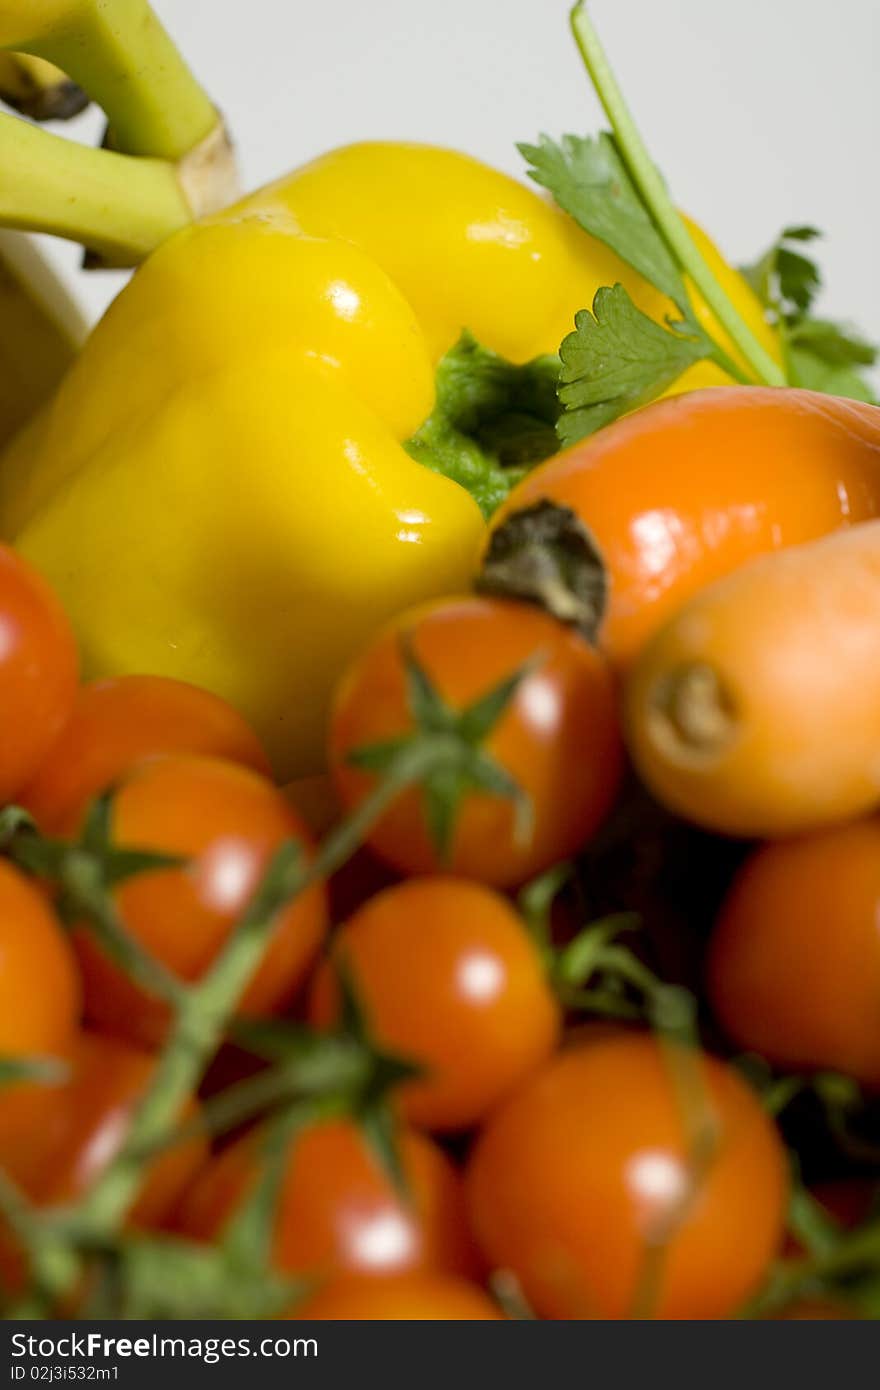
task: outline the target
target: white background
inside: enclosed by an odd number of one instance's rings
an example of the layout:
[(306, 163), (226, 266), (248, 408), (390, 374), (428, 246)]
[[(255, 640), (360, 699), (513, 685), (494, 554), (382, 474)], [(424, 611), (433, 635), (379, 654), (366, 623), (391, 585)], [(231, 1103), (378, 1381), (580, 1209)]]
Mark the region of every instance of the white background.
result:
[[(735, 261), (751, 258), (788, 222), (812, 221), (828, 234), (822, 253), (828, 287), (822, 307), (830, 314), (849, 318), (880, 340), (880, 81), (880, 0), (593, 0), (592, 13), (650, 147), (681, 206), (703, 223)], [(155, 0), (156, 8), (233, 126), (248, 187), (255, 186), (333, 145), (369, 137), (416, 139), (457, 146), (518, 174), (521, 167), (513, 142), (532, 139), (539, 131), (588, 133), (601, 127), (601, 115), (569, 34), (566, 0), (215, 0)], [(100, 311), (120, 282), (120, 276), (78, 274), (73, 248), (56, 251), (92, 315)], [(93, 112), (72, 127), (78, 138), (96, 141), (102, 124)]]

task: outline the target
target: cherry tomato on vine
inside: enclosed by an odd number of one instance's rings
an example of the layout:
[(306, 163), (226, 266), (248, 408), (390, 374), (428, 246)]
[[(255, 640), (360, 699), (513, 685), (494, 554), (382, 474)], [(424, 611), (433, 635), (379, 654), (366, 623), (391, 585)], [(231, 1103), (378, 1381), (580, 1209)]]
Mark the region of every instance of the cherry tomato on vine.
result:
[[(197, 981), (208, 970), (252, 896), (276, 849), (292, 838), (311, 851), (308, 834), (279, 791), (250, 770), (220, 760), (180, 756), (143, 763), (126, 778), (112, 804), (112, 834), (115, 845), (178, 855), (188, 860), (184, 867), (140, 874), (119, 883), (113, 894), (123, 926), (160, 962), (184, 981)], [(302, 983), (324, 933), (326, 920), (324, 889), (316, 884), (282, 910), (266, 953), (243, 998), (242, 1012), (257, 1015), (279, 1011)], [(161, 1041), (167, 1029), (167, 1006), (140, 990), (102, 951), (85, 925), (74, 936), (83, 976), (87, 1017), (106, 1031), (151, 1045)]]
[[(124, 1141), (133, 1112), (148, 1087), (157, 1065), (157, 1057), (120, 1041), (86, 1031), (77, 1037), (68, 1054), (69, 1073), (62, 1084), (47, 1089), (48, 1104), (38, 1123), (13, 1139), (0, 1140), (0, 1166), (34, 1204), (42, 1207), (73, 1203), (86, 1193), (118, 1153)], [(161, 1153), (146, 1168), (141, 1187), (127, 1219), (127, 1226), (141, 1228), (161, 1225), (206, 1158), (208, 1146), (205, 1138), (193, 1134)], [(8, 1229), (3, 1226), (0, 1230), (0, 1284), (10, 1292), (22, 1290), (26, 1277), (25, 1257)], [(181, 1119), (191, 1119), (196, 1109), (192, 1101), (184, 1109)]]
[[(0, 1059), (5, 1061), (30, 1057), (65, 1058), (74, 1037), (81, 1006), (81, 988), (75, 957), (65, 934), (42, 893), (11, 865), (0, 859)], [(27, 1081), (3, 1086), (0, 1090), (0, 1147), (10, 1135), (39, 1126), (41, 1116), (50, 1103), (46, 1087)]]
[(310, 1016), (321, 1027), (334, 1022), (339, 1009), (335, 959), (345, 964), (372, 1031), (383, 1048), (424, 1065), (427, 1078), (405, 1083), (397, 1094), (403, 1115), (413, 1124), (437, 1130), (464, 1129), (477, 1122), (551, 1053), (560, 1032), (561, 1016), (539, 953), (510, 902), (481, 885), (460, 879), (438, 877), (411, 880), (383, 892), (362, 907), (334, 937), (333, 957), (320, 967), (312, 988)]
[(107, 790), (140, 761), (162, 754), (193, 754), (221, 758), (269, 775), (269, 764), (257, 738), (237, 711), (217, 696), (190, 684), (161, 676), (131, 675), (89, 683), (79, 691), (72, 713), (33, 778), (18, 797), (46, 832), (51, 833), (81, 814), (91, 798)]
[(484, 1291), (474, 1284), (434, 1274), (419, 1273), (381, 1279), (345, 1279), (330, 1283), (295, 1308), (288, 1316), (293, 1319), (314, 1320), (500, 1320), (502, 1315)]
[[(459, 1178), (446, 1156), (423, 1136), (405, 1131), (400, 1137), (400, 1155), (411, 1200), (396, 1192), (361, 1132), (352, 1121), (335, 1120), (316, 1124), (291, 1142), (275, 1223), (272, 1259), (280, 1270), (329, 1279), (348, 1273), (372, 1277), (427, 1269), (469, 1277), (478, 1271), (478, 1261), (467, 1225)], [(259, 1167), (259, 1133), (251, 1133), (228, 1147), (208, 1164), (181, 1204), (178, 1221), (181, 1234), (208, 1242), (218, 1238), (252, 1184)]]
[(738, 1045), (758, 1052), (782, 1069), (837, 1070), (873, 1088), (880, 1084), (880, 819), (876, 818), (786, 842), (773, 843), (756, 851), (740, 872), (724, 904), (710, 944), (707, 980), (711, 1003), (726, 1032)]
[[(482, 766), (449, 766), (400, 795), (367, 836), (372, 848), (403, 873), (450, 872), (501, 887), (519, 884), (577, 851), (590, 838), (611, 806), (620, 780), (622, 757), (612, 680), (603, 658), (573, 631), (528, 605), (486, 598), (468, 597), (437, 601), (404, 614), (375, 639), (347, 673), (337, 693), (331, 724), (330, 757), (340, 799), (350, 809), (357, 807), (376, 784), (376, 773), (356, 764), (363, 751), (437, 728), (438, 707), (458, 717), (519, 671), (522, 679), (483, 737), (460, 736), (457, 746), (470, 758), (477, 744)], [(430, 711), (416, 709), (407, 675), (407, 642), (412, 658), (432, 688)], [(515, 798), (486, 787), (499, 777), (517, 788), (528, 800), (531, 822), (524, 825)], [(452, 821), (448, 855), (439, 851), (435, 831), (438, 816)]]
[(0, 805), (13, 799), (40, 764), (71, 712), (76, 692), (78, 661), (73, 632), (57, 598), (40, 575), (8, 547), (0, 545), (0, 728)]
[(559, 1319), (650, 1317), (711, 1319), (732, 1315), (766, 1275), (783, 1236), (789, 1170), (784, 1146), (755, 1096), (733, 1070), (707, 1055), (665, 1047), (649, 1035), (622, 1035), (562, 1052), (494, 1113), (478, 1138), (465, 1178), (473, 1229), (490, 1263), (513, 1272), (530, 1306), (541, 1316)]

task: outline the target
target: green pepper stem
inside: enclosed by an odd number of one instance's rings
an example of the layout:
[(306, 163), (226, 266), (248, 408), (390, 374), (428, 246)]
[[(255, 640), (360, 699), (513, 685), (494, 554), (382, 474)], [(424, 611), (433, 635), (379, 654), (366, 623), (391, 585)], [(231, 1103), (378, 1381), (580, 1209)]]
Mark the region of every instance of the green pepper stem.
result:
[(663, 181), (649, 154), (586, 9), (585, 0), (579, 0), (571, 13), (571, 24), (576, 42), (612, 128), (621, 155), (657, 226), (680, 265), (760, 381), (768, 385), (781, 386), (786, 384), (786, 375), (761, 344), (741, 317), (704, 260), (683, 219), (669, 196)]
[(45, 232), (81, 242), (111, 264), (124, 267), (138, 263), (175, 231), (191, 222), (192, 212), (174, 166), (160, 159), (138, 159), (106, 150), (95, 150), (55, 135), (11, 115), (0, 115), (0, 227)]
[(126, 153), (178, 161), (209, 136), (219, 117), (209, 97), (194, 77), (147, 0), (50, 0), (35, 6), (32, 0), (0, 0), (0, 46), (31, 53), (54, 62), (83, 87), (108, 115), (114, 148)]

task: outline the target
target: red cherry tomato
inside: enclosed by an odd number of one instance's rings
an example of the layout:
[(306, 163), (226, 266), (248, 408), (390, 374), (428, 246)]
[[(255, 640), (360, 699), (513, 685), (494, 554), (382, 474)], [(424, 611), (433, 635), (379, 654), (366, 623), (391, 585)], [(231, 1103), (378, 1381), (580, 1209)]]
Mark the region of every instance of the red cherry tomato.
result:
[[(0, 1058), (65, 1057), (73, 1041), (81, 1007), (81, 987), (74, 954), (65, 934), (42, 894), (8, 863), (0, 860)], [(52, 1104), (46, 1087), (30, 1083), (18, 1083), (0, 1088), (0, 1147), (15, 1133), (39, 1128), (43, 1114)]]
[[(255, 773), (235, 765), (207, 758), (170, 757), (140, 765), (123, 783), (112, 805), (112, 831), (116, 845), (177, 854), (189, 860), (185, 868), (140, 874), (121, 883), (114, 895), (124, 927), (158, 960), (184, 981), (197, 981), (210, 966), (252, 896), (272, 856), (283, 841), (294, 838), (310, 851), (308, 834), (279, 791)], [(282, 910), (266, 953), (244, 996), (242, 1011), (257, 1016), (283, 1008), (304, 978), (326, 928), (325, 896), (321, 886), (314, 886)], [(87, 1016), (101, 1029), (150, 1045), (161, 1041), (167, 1028), (167, 1009), (160, 1001), (146, 995), (103, 953), (86, 927), (74, 934), (84, 980)]]
[[(703, 1054), (689, 1059), (699, 1067), (697, 1087), (683, 1053), (674, 1064), (659, 1042), (644, 1035), (624, 1035), (563, 1052), (494, 1113), (478, 1140), (465, 1179), (474, 1230), (488, 1260), (514, 1273), (531, 1307), (542, 1317), (561, 1319), (624, 1318), (638, 1313), (663, 1319), (726, 1317), (735, 1312), (766, 1274), (780, 1244), (786, 1212), (788, 1172), (785, 1149), (759, 1102), (733, 1070)], [(705, 1093), (717, 1135), (712, 1159), (700, 1177), (694, 1178), (688, 1124), (702, 1120), (699, 1091)], [(660, 1242), (666, 1227), (666, 1248), (652, 1271), (651, 1244)], [(686, 1120), (685, 1103), (694, 1109)]]
[(158, 755), (187, 753), (221, 758), (269, 775), (269, 764), (255, 734), (232, 707), (215, 695), (191, 685), (165, 677), (133, 675), (91, 683), (80, 690), (73, 712), (36, 774), (18, 798), (48, 834), (80, 815), (92, 798), (108, 789), (139, 762)]
[(775, 843), (758, 850), (740, 872), (723, 907), (710, 946), (707, 977), (710, 1000), (726, 1032), (739, 1046), (759, 1052), (782, 1069), (839, 1070), (874, 1088), (880, 1083), (880, 818), (785, 842)]
[(408, 703), (401, 638), (409, 635), (415, 655), (446, 703), (459, 711), (531, 661), (535, 663), (485, 743), (485, 750), (530, 798), (534, 824), (525, 836), (519, 835), (512, 800), (483, 792), (468, 791), (459, 807), (448, 863), (442, 863), (428, 829), (420, 789), (403, 793), (370, 833), (369, 843), (384, 859), (404, 873), (419, 874), (445, 870), (500, 887), (517, 885), (577, 851), (591, 837), (612, 804), (621, 776), (622, 758), (612, 682), (603, 658), (577, 635), (533, 607), (491, 599), (463, 598), (442, 600), (406, 613), (374, 641), (346, 675), (336, 697), (330, 736), (331, 761), (340, 799), (349, 809), (358, 806), (375, 784), (375, 776), (350, 764), (354, 751), (411, 733), (414, 726)]
[(0, 805), (13, 799), (42, 761), (70, 714), (75, 697), (78, 661), (73, 633), (60, 604), (42, 577), (8, 547), (0, 545), (0, 731)]
[(503, 1316), (481, 1288), (460, 1280), (424, 1273), (380, 1279), (349, 1279), (333, 1282), (312, 1296), (289, 1314), (291, 1318), (307, 1320), (500, 1320)]
[[(373, 1277), (429, 1269), (468, 1277), (478, 1271), (478, 1262), (467, 1226), (458, 1176), (442, 1152), (419, 1134), (403, 1133), (399, 1149), (412, 1200), (407, 1203), (394, 1189), (355, 1123), (340, 1120), (319, 1124), (300, 1135), (291, 1146), (275, 1223), (273, 1257), (278, 1269), (328, 1279), (347, 1273)], [(231, 1218), (255, 1177), (259, 1160), (258, 1136), (252, 1133), (227, 1148), (207, 1166), (180, 1207), (179, 1226), (184, 1236), (209, 1241), (215, 1239)]]
[[(334, 956), (346, 964), (375, 1035), (387, 1049), (424, 1065), (428, 1078), (405, 1084), (398, 1093), (403, 1115), (414, 1124), (436, 1130), (466, 1129), (477, 1122), (551, 1053), (560, 1031), (561, 1015), (539, 955), (511, 903), (481, 885), (450, 878), (415, 879), (388, 890), (366, 904), (334, 938)], [(311, 1019), (321, 1027), (334, 1022), (338, 1009), (337, 977), (332, 961), (324, 962), (315, 979), (311, 1000)]]

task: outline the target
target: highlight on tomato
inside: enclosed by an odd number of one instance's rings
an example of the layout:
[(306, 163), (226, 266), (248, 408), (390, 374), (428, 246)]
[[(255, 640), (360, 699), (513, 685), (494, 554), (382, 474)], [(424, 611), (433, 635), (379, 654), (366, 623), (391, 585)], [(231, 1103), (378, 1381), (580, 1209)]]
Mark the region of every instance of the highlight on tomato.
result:
[(468, 597), (440, 600), (404, 614), (372, 641), (344, 678), (337, 693), (331, 721), (330, 760), (340, 800), (350, 811), (358, 807), (401, 755), (427, 760), (418, 785), (403, 791), (367, 835), (370, 846), (399, 871), (415, 875), (447, 871), (501, 888), (517, 885), (576, 852), (594, 834), (615, 800), (623, 765), (613, 682), (604, 660), (584, 639), (533, 607), (490, 598)]

